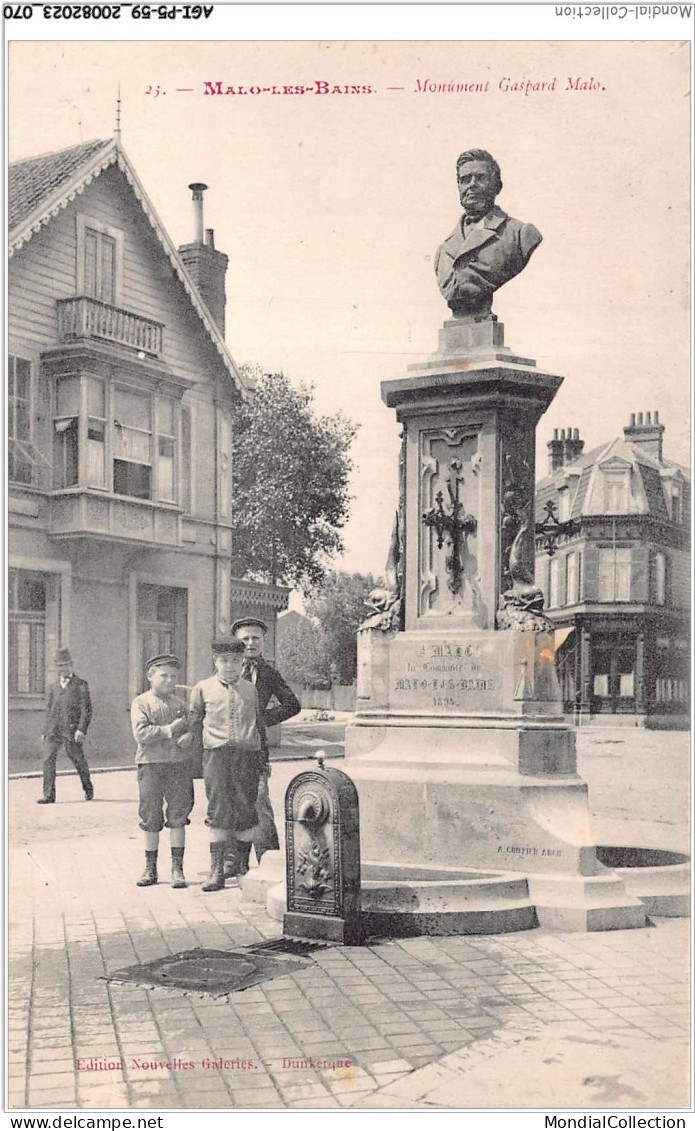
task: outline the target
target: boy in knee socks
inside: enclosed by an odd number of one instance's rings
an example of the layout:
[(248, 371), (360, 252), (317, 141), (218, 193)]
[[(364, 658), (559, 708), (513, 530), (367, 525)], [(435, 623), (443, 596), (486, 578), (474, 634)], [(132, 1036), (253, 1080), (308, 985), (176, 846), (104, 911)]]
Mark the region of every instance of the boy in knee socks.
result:
[(158, 882), (157, 864), (159, 835), (165, 824), (170, 830), (172, 866), (172, 887), (179, 889), (187, 886), (183, 870), (185, 831), (194, 802), (191, 753), (191, 737), (188, 731), (186, 704), (174, 692), (180, 668), (179, 658), (169, 653), (150, 658), (147, 665), (148, 691), (136, 697), (131, 705), (131, 723), (137, 746), (136, 756), (138, 781), (140, 826), (145, 836), (145, 871), (137, 881), (139, 887), (151, 886)]
[(258, 698), (254, 684), (240, 678), (245, 648), (242, 640), (217, 640), (213, 645), (214, 675), (196, 684), (192, 691), (189, 710), (189, 727), (201, 733), (203, 750), (203, 773), (208, 803), (206, 822), (210, 831), (211, 872), (203, 887), (203, 891), (217, 891), (225, 887), (224, 860), (227, 840), (234, 838), (239, 860), (247, 864), (257, 820), (255, 807), (260, 775), (265, 765), (258, 719)]

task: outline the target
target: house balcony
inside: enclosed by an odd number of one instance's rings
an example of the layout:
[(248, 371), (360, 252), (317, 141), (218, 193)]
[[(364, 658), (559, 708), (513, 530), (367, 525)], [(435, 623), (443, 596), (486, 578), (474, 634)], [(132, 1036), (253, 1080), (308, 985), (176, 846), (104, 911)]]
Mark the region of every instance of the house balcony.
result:
[(155, 358), (161, 357), (164, 325), (131, 312), (85, 296), (57, 300), (58, 312), (58, 332), (61, 345), (84, 339), (94, 339), (119, 345)]
[(52, 493), (50, 498), (49, 521), (49, 533), (52, 537), (62, 539), (87, 538), (150, 546), (154, 548), (175, 548), (181, 546), (180, 509), (174, 505), (111, 494), (101, 491), (79, 488), (71, 488)]

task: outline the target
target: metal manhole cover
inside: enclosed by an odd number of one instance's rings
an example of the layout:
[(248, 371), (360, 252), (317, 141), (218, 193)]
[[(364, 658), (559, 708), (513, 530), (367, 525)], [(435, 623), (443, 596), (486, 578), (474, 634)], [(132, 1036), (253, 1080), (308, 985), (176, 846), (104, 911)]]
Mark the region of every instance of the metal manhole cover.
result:
[(223, 996), (293, 972), (313, 964), (313, 959), (294, 955), (290, 957), (275, 953), (271, 955), (259, 954), (252, 951), (219, 951), (196, 949), (113, 972), (104, 980), (181, 989), (192, 992)]
[(224, 958), (190, 958), (171, 963), (161, 970), (162, 981), (166, 984), (174, 984), (181, 987), (197, 988), (210, 986), (214, 989), (222, 982), (232, 979), (238, 987), (245, 983), (249, 976), (254, 976), (258, 972), (255, 963), (228, 956)]

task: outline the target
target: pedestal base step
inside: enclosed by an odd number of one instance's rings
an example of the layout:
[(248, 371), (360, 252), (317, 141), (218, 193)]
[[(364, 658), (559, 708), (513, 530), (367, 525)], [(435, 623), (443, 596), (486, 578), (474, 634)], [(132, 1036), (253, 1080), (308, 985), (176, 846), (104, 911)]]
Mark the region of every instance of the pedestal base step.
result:
[(371, 864), (363, 868), (361, 899), (363, 934), (381, 937), (410, 937), (418, 935), (496, 934), (530, 929), (538, 925), (536, 911), (530, 899), (527, 879), (517, 873), (495, 873), (476, 870), (438, 869)]
[[(566, 874), (527, 874), (386, 864), (366, 864), (362, 868), (360, 937), (403, 938), (426, 935), (499, 934), (539, 927), (562, 932), (589, 932), (646, 927), (649, 902), (626, 889), (622, 876), (615, 871), (606, 871), (590, 876)], [(270, 887), (267, 894), (266, 908), (270, 916), (281, 922), (286, 911), (286, 889), (283, 881)]]
[(648, 915), (667, 917), (688, 917), (690, 913), (690, 858), (685, 854), (670, 850), (645, 848), (630, 846), (598, 846), (596, 850), (598, 860), (607, 867), (615, 870), (622, 879), (625, 889), (630, 895), (639, 899)]
[(547, 929), (566, 932), (587, 932), (639, 928), (647, 926), (646, 910), (640, 900), (626, 891), (621, 877), (615, 871), (587, 877), (574, 875), (529, 874), (528, 879), (531, 897), (536, 905), (539, 925)]
[[(368, 864), (362, 866), (361, 901), (361, 936), (401, 938), (423, 935), (496, 934), (532, 929), (538, 925), (535, 907), (531, 902), (526, 878), (516, 873)], [(271, 918), (282, 919), (285, 912), (286, 893), (284, 883), (269, 889), (266, 907)]]

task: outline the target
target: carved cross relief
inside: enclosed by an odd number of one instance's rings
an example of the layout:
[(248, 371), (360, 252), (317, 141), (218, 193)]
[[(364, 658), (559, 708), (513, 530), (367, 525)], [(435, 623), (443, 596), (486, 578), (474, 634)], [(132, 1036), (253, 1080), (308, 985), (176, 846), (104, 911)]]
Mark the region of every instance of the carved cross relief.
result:
[(423, 434), (422, 441), (420, 514), (422, 524), (420, 586), (420, 615), (444, 615), (474, 611), (479, 594), (478, 562), (468, 541), (477, 533), (477, 516), (468, 508), (477, 507), (480, 460), (476, 436), (463, 428), (439, 430)]

